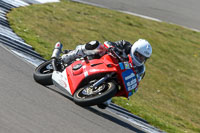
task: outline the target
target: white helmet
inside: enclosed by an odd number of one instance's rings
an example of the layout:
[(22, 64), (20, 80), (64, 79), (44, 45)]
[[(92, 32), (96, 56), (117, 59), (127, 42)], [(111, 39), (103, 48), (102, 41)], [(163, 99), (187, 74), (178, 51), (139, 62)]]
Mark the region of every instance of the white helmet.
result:
[(152, 48), (149, 42), (143, 39), (139, 39), (139, 40), (135, 42), (131, 48), (130, 54), (133, 60), (133, 62), (136, 66), (140, 66), (144, 64), (147, 59), (151, 56), (152, 52)]

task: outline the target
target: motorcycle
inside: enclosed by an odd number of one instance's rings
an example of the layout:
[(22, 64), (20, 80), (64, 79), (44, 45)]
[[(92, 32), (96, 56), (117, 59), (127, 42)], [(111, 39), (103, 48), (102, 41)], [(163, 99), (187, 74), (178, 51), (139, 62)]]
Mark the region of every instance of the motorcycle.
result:
[[(54, 84), (57, 87), (64, 91), (68, 95), (72, 97), (75, 103), (81, 106), (90, 106), (97, 105), (102, 108), (103, 103), (108, 100), (115, 96), (117, 97), (122, 96), (128, 98), (136, 92), (139, 84), (139, 78), (138, 78), (134, 68), (132, 59), (129, 54), (125, 56), (127, 57), (122, 56), (111, 47), (109, 47), (111, 42), (104, 42), (105, 49), (106, 47), (108, 53), (99, 58), (91, 59), (88, 55), (78, 60), (76, 60), (68, 64), (64, 64), (59, 58), (54, 58), (43, 63), (36, 68), (33, 75), (35, 81), (43, 85), (50, 85)], [(57, 54), (56, 57), (61, 57), (58, 54), (61, 46), (55, 46), (54, 55)], [(69, 50), (66, 50), (65, 53), (69, 52)]]

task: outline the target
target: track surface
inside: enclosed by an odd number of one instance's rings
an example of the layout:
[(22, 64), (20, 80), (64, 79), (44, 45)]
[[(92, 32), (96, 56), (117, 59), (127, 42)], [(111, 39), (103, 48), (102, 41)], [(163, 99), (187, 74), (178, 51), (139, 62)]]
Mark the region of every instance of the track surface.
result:
[(200, 1), (198, 0), (79, 0), (81, 1), (88, 2), (100, 5), (107, 7), (111, 9), (127, 11), (132, 12), (143, 15), (159, 19), (163, 21), (172, 23), (195, 29), (200, 30), (200, 14), (199, 16), (200, 11), (199, 4), (200, 6)]

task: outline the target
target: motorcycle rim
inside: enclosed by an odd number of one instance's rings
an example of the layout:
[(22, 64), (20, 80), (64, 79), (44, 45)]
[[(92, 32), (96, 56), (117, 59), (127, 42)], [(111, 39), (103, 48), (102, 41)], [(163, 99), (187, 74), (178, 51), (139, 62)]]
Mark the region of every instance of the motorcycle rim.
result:
[[(91, 106), (99, 104), (104, 102), (109, 99), (115, 95), (117, 91), (116, 86), (114, 82), (110, 81), (111, 82), (106, 82), (102, 84), (96, 88), (90, 88), (91, 82), (90, 83), (90, 84), (83, 87), (82, 87), (76, 91), (74, 95), (74, 99), (75, 103), (76, 103), (82, 106)], [(92, 83), (94, 82), (93, 80)]]

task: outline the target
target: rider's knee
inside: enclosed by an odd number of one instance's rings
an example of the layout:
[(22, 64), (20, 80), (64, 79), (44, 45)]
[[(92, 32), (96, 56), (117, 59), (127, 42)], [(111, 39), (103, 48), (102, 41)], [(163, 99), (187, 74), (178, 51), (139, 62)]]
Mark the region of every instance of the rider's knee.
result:
[(91, 41), (85, 44), (85, 48), (84, 53), (87, 55), (93, 55), (97, 54), (101, 55), (105, 54), (106, 49), (104, 47), (99, 41)]
[(94, 50), (98, 48), (100, 44), (99, 41), (91, 41), (85, 44), (85, 50)]

